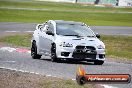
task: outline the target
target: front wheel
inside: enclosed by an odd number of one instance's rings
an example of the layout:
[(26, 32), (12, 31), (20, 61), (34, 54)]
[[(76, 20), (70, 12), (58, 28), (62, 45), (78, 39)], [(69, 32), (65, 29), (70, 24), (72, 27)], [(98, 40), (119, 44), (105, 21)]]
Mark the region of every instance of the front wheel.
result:
[(37, 48), (35, 40), (33, 43), (32, 41), (31, 53), (32, 58), (35, 59), (40, 59), (42, 55), (37, 54)]
[(54, 43), (51, 48), (51, 61), (53, 62), (57, 62), (58, 60), (57, 56), (56, 55), (56, 45)]
[(102, 65), (104, 62), (105, 61), (101, 61), (97, 60), (99, 61), (94, 61), (94, 64), (97, 65)]

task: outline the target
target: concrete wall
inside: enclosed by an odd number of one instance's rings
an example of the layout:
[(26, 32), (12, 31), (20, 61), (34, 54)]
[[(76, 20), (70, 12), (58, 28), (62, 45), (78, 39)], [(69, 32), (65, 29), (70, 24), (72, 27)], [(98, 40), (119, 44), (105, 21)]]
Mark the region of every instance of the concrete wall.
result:
[(39, 1), (47, 1), (60, 2), (68, 2), (75, 3), (75, 0), (36, 0)]
[(116, 5), (117, 1), (118, 0), (100, 0), (100, 3), (98, 4), (107, 4)]
[(132, 6), (132, 0), (119, 0), (119, 6)]
[[(86, 3), (93, 3), (94, 4), (95, 2), (98, 2), (97, 4), (112, 4), (112, 5), (116, 5), (117, 2), (117, 0), (78, 0), (78, 2), (82, 2), (83, 3), (83, 2), (86, 2)], [(99, 2), (98, 1), (99, 1)]]
[(78, 2), (83, 3), (87, 3), (94, 4), (96, 0), (77, 0)]
[[(78, 3), (86, 3), (95, 4), (97, 1), (97, 4), (104, 4), (116, 6), (116, 5), (121, 6), (132, 6), (132, 0), (77, 0)], [(69, 2), (74, 3), (77, 1), (75, 0), (37, 0), (40, 1), (48, 1), (61, 2)], [(98, 1), (99, 1), (99, 2), (98, 3)], [(117, 5), (117, 3), (118, 3), (118, 4)]]

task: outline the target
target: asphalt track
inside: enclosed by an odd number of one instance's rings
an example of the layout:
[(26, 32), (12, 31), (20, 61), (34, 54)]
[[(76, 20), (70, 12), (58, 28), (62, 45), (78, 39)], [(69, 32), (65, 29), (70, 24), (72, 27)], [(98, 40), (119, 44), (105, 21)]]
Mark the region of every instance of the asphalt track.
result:
[[(111, 61), (106, 58), (106, 60), (104, 64), (102, 65), (93, 65), (93, 63), (83, 62), (75, 62), (61, 61), (60, 63), (52, 62), (50, 61), (50, 57), (43, 56), (41, 60), (33, 59), (31, 58), (30, 54), (30, 50), (29, 50), (22, 48), (14, 48), (1, 45), (0, 46), (0, 68), (6, 68), (19, 71), (36, 73), (37, 74), (42, 74), (42, 75), (58, 77), (63, 78), (68, 78), (75, 79), (76, 75), (76, 70), (78, 65), (80, 65), (84, 66), (85, 69), (88, 74), (128, 74), (132, 75), (132, 64), (128, 63), (126, 63)], [(19, 33), (31, 32), (35, 30), (36, 23), (19, 23), (11, 22), (5, 23), (7, 22), (1, 22), (0, 25), (0, 33), (2, 34), (3, 32), (7, 33), (8, 32), (21, 32)], [(111, 33), (118, 33), (115, 35), (132, 35), (132, 27), (121, 27), (103, 26), (95, 26), (91, 28), (96, 32), (107, 35), (114, 35)], [(109, 86), (104, 88), (132, 88), (132, 83), (128, 83), (130, 84), (105, 84), (106, 87), (106, 85)], [(111, 31), (110, 29), (111, 27)]]
[[(22, 33), (27, 32), (33, 32), (34, 31), (37, 24), (38, 23), (23, 23), (9, 22), (0, 22), (0, 33), (6, 32), (10, 33), (8, 32), (18, 32)], [(102, 34), (105, 35), (121, 35), (132, 36), (132, 27), (117, 26), (90, 26), (92, 30), (96, 33)]]
[[(132, 75), (132, 64), (126, 63), (122, 63), (111, 61), (110, 61), (106, 59), (105, 63), (102, 65), (93, 65), (93, 63), (83, 62), (76, 62), (62, 61), (58, 63), (56, 62), (52, 62), (50, 61), (50, 57), (43, 56), (40, 60), (31, 58), (29, 50), (22, 48), (17, 48), (5, 47), (1, 46), (0, 51), (0, 68), (6, 68), (19, 71), (28, 72), (44, 75), (48, 76), (52, 76), (62, 78), (66, 78), (75, 79), (76, 75), (76, 70), (78, 65), (82, 65), (85, 69), (88, 74), (128, 74)], [(104, 87), (107, 88), (132, 88), (132, 83), (128, 83), (130, 84), (106, 84), (114, 87)]]

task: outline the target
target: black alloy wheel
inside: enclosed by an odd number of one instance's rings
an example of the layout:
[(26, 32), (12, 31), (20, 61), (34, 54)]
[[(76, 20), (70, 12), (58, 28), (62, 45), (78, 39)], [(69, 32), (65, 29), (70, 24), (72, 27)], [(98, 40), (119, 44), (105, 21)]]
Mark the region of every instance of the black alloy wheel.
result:
[(34, 40), (32, 43), (31, 51), (31, 55), (33, 59), (40, 59), (42, 55), (37, 54), (37, 49), (36, 42)]
[(54, 44), (52, 44), (51, 51), (51, 61), (53, 62), (57, 62), (58, 60), (57, 56), (56, 55), (56, 45)]

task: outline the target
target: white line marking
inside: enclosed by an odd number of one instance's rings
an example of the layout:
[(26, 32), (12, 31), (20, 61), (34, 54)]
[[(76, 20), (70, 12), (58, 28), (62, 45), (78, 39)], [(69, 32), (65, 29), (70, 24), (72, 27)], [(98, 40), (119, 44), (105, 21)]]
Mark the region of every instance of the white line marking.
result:
[(9, 7), (0, 7), (2, 9), (9, 9), (22, 10), (39, 10), (44, 11), (51, 10), (53, 9), (49, 9), (41, 8), (43, 9), (31, 8), (21, 8)]
[(62, 77), (52, 76), (53, 77), (57, 78), (61, 78)]
[(1, 69), (5, 69), (5, 67), (0, 67)]
[[(6, 7), (2, 6), (4, 7), (0, 7), (0, 9), (8, 9), (21, 10), (31, 10), (32, 11), (33, 10), (38, 11), (36, 10), (43, 11), (54, 11), (52, 10), (54, 9), (46, 9), (42, 8), (42, 9), (37, 8), (39, 9), (35, 8), (20, 8), (10, 7)], [(132, 14), (132, 12), (125, 12), (127, 11), (121, 12), (123, 11), (119, 12), (114, 12), (116, 11), (112, 12), (114, 11), (107, 11), (107, 13), (127, 13)], [(71, 10), (67, 10), (64, 12), (74, 12), (72, 11), (77, 12), (94, 12), (92, 11), (79, 11)], [(56, 11), (63, 11), (65, 10), (61, 10), (55, 9), (53, 10)], [(93, 11), (95, 12), (99, 12), (101, 11)], [(101, 12), (103, 13), (104, 13), (106, 12)]]
[(13, 52), (14, 51), (21, 53), (29, 53), (30, 55), (31, 51), (29, 49), (21, 48), (17, 48), (5, 47), (0, 47), (0, 50), (3, 51)]
[(29, 72), (34, 74), (36, 72)]
[(74, 81), (77, 79), (72, 79)]
[(52, 75), (46, 75), (48, 77)]
[[(25, 72), (33, 74), (40, 74), (38, 73), (32, 72), (24, 70), (20, 70), (9, 68), (4, 67), (0, 67), (0, 68), (12, 70), (23, 72), (25, 73)], [(117, 87), (111, 86), (102, 84), (99, 85), (102, 86), (105, 88), (119, 88)], [(63, 79), (60, 77), (50, 75), (46, 75), (46, 77), (51, 77), (60, 78)], [(74, 81), (77, 79), (72, 79)]]
[(31, 53), (31, 51), (28, 51), (28, 53)]
[(25, 70), (24, 72), (28, 73), (30, 72)]
[(106, 7), (103, 5), (95, 5), (93, 6), (100, 7)]
[(31, 32), (31, 33), (35, 31), (22, 31), (25, 32)]
[(14, 63), (17, 61), (0, 61), (1, 62), (8, 62), (11, 63), (9, 62)]
[(100, 85), (103, 86), (105, 88), (119, 88), (117, 87), (111, 86), (102, 84)]
[(5, 51), (7, 51), (12, 52), (16, 50), (15, 48), (7, 47), (1, 47), (0, 50)]
[(38, 74), (40, 73), (36, 73), (34, 74)]
[(10, 70), (19, 71), (17, 69), (11, 68), (5, 68)]
[(4, 31), (7, 32), (22, 32), (20, 31)]
[(18, 70), (18, 71), (22, 72), (26, 72), (23, 70)]
[(18, 32), (16, 33), (21, 32), (19, 33), (23, 32), (26, 32), (31, 33), (35, 31), (4, 31), (7, 32), (14, 32), (12, 33)]

